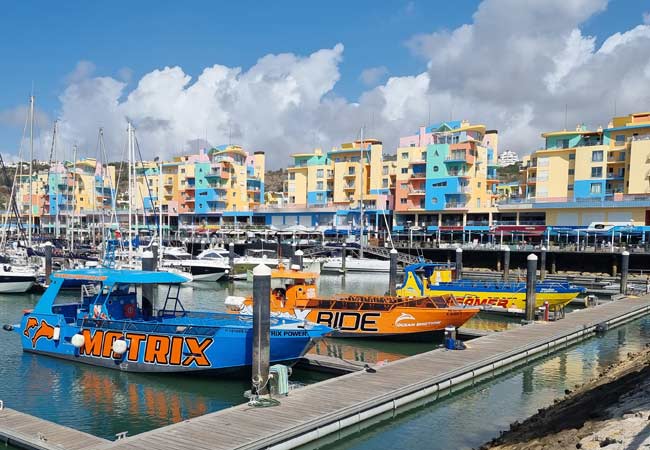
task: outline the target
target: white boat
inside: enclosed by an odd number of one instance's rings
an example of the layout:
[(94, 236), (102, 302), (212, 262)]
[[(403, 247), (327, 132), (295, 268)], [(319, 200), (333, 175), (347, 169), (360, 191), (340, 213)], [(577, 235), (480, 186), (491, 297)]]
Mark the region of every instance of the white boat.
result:
[[(369, 258), (357, 258), (347, 255), (345, 262), (345, 271), (351, 273), (389, 273), (390, 269), (390, 260), (381, 260)], [(322, 265), (321, 272), (324, 273), (341, 273), (343, 270), (342, 261), (342, 257), (328, 258)]]
[(26, 292), (32, 288), (36, 281), (36, 273), (33, 269), (26, 267), (16, 266), (9, 264), (4, 264), (0, 266), (0, 294), (5, 293), (22, 293)]
[(220, 280), (229, 273), (230, 268), (226, 259), (222, 258), (203, 258), (201, 257), (193, 258), (191, 254), (180, 248), (172, 247), (168, 247), (163, 250), (162, 268), (175, 268), (191, 274), (194, 281), (207, 281), (212, 282)]

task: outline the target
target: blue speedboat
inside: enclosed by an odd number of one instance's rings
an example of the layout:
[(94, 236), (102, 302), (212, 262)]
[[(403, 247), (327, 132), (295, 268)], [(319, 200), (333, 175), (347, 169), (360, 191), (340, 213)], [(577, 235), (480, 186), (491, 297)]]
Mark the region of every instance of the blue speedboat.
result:
[[(53, 274), (50, 285), (32, 311), (26, 311), (19, 326), (4, 326), (20, 333), (24, 351), (127, 371), (140, 372), (230, 372), (246, 368), (252, 364), (252, 317), (213, 312), (185, 311), (179, 296), (180, 284), (187, 280), (181, 275), (165, 272), (152, 272), (98, 268), (61, 271)], [(293, 319), (271, 318), (270, 359), (272, 363), (290, 363), (297, 360), (310, 348), (314, 341), (330, 331), (328, 327)], [(60, 303), (60, 290), (66, 280), (82, 280), (93, 288), (82, 289), (81, 301), (72, 303)], [(159, 309), (154, 312), (152, 291), (160, 284), (167, 285), (167, 294)]]

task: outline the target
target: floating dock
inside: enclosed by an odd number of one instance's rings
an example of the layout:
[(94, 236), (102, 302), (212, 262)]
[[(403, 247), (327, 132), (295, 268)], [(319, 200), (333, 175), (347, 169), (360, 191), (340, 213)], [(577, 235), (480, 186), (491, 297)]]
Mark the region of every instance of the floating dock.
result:
[[(288, 450), (322, 438), (336, 439), (345, 433), (360, 430), (374, 419), (390, 418), (412, 407), (420, 406), (535, 359), (552, 354), (593, 335), (597, 330), (615, 327), (650, 313), (650, 295), (640, 298), (627, 298), (567, 314), (565, 319), (555, 322), (540, 322), (478, 338), (467, 343), (467, 349), (463, 351), (434, 350), (380, 366), (376, 366), (370, 371), (358, 371), (311, 385), (291, 392), (290, 396), (281, 398), (279, 406), (268, 408), (255, 408), (244, 404), (101, 445), (90, 443), (85, 449), (141, 450), (226, 449), (250, 450), (263, 449)], [(70, 430), (75, 447), (63, 445), (59, 448), (74, 450), (80, 449), (74, 430)], [(11, 436), (11, 426), (0, 420), (3, 436)], [(31, 449), (53, 447), (22, 447)]]
[(112, 442), (89, 434), (45, 420), (7, 408), (1, 408), (0, 413), (0, 442), (20, 448), (32, 450), (59, 450), (63, 449), (70, 450), (93, 449)]

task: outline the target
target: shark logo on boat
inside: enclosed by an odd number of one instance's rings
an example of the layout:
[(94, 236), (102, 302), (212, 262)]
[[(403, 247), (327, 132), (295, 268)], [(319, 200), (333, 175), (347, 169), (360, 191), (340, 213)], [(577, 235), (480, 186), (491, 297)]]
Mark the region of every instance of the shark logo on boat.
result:
[(401, 313), (399, 317), (395, 320), (395, 325), (397, 325), (402, 322), (405, 321), (409, 320), (410, 321), (415, 321), (415, 317), (410, 314), (406, 313)]
[(36, 328), (35, 332), (31, 338), (32, 348), (36, 348), (36, 344), (39, 339), (44, 338), (49, 340), (54, 339), (55, 327), (49, 324), (44, 320), (39, 321), (33, 317), (29, 317), (26, 324), (25, 329), (23, 333), (25, 337), (29, 338), (31, 333), (32, 329)]
[(311, 311), (311, 309), (302, 309), (294, 308), (294, 314), (296, 319), (301, 320), (307, 320), (307, 317)]

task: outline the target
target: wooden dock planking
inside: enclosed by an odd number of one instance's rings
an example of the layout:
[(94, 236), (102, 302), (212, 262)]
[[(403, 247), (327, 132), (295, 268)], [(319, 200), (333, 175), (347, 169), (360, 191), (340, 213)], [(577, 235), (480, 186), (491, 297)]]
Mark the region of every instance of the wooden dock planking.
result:
[[(521, 362), (565, 347), (566, 342), (549, 346), (550, 342), (566, 338), (574, 333), (634, 312), (640, 316), (650, 311), (650, 296), (642, 299), (625, 299), (595, 308), (573, 312), (560, 321), (530, 325), (479, 338), (470, 342), (467, 350), (460, 352), (439, 349), (393, 362), (376, 368), (376, 374), (360, 371), (322, 382), (291, 392), (290, 396), (280, 399), (282, 405), (272, 408), (252, 408), (242, 405), (134, 436), (105, 447), (117, 450), (147, 448), (153, 450), (204, 448), (249, 450), (265, 448), (282, 443), (291, 448), (290, 440), (318, 430), (328, 426), (326, 431), (335, 432), (340, 428), (353, 422), (336, 425), (338, 421), (349, 419), (373, 408), (390, 402), (436, 384), (446, 387), (450, 378), (493, 364), (494, 370), (503, 359), (530, 351), (541, 345), (551, 348), (533, 356), (525, 356)], [(177, 438), (192, 435), (185, 446), (180, 446)], [(165, 439), (174, 435), (173, 442)]]
[(56, 449), (77, 450), (88, 448), (93, 448), (110, 442), (83, 432), (7, 408), (0, 410), (0, 441), (22, 448), (44, 450)]

